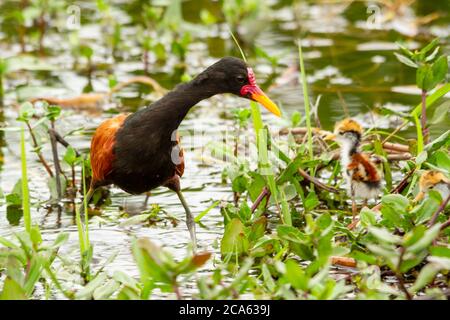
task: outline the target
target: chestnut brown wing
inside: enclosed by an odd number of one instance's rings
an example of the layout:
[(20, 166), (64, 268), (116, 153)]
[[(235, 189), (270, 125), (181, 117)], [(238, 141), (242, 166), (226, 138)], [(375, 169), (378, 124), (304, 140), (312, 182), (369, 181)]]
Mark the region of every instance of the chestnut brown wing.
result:
[(122, 114), (107, 120), (100, 124), (100, 125), (96, 130), (92, 138), (91, 143), (90, 157), (93, 177), (92, 184), (101, 184), (111, 171), (114, 158), (114, 145), (117, 131), (121, 128), (128, 114)]
[(356, 153), (352, 156), (352, 160), (347, 169), (352, 172), (352, 180), (356, 181), (371, 182), (376, 182), (380, 181), (380, 177), (378, 171), (373, 163), (372, 164), (366, 155), (358, 153)]

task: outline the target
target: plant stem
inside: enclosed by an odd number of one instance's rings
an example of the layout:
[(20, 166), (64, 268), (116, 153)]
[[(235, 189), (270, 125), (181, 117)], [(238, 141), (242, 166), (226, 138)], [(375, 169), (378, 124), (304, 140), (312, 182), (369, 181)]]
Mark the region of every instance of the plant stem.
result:
[[(4, 96), (3, 79), (3, 75), (4, 74), (0, 73), (0, 108), (2, 108), (4, 104), (3, 101)], [(1, 60), (0, 62), (1, 64)]]
[(313, 154), (312, 135), (311, 125), (310, 108), (310, 104), (307, 87), (306, 76), (306, 71), (304, 65), (302, 49), (301, 45), (301, 41), (302, 40), (298, 39), (298, 49), (300, 68), (300, 74), (301, 78), (300, 79), (302, 84), (304, 100), (305, 110), (305, 114), (307, 129), (308, 147), (310, 160), (312, 160), (314, 156)]
[(85, 232), (84, 232), (86, 248), (89, 248), (90, 244), (89, 239), (89, 230), (88, 209), (88, 203), (92, 196), (95, 191), (93, 188), (89, 188), (89, 191), (86, 193), (85, 164), (84, 160), (83, 158), (82, 165), (82, 180), (84, 197), (83, 200), (84, 211), (85, 219)]
[(55, 138), (54, 131), (54, 121), (51, 121), (51, 129), (53, 130), (49, 130), (50, 139), (52, 148), (53, 158), (55, 170), (55, 175), (57, 190), (58, 199), (59, 201), (62, 197), (62, 193), (61, 176), (61, 171), (58, 154), (56, 136)]
[(253, 204), (251, 208), (251, 212), (253, 213), (258, 207), (259, 205), (265, 197), (269, 195), (270, 193), (267, 187), (264, 187), (262, 191)]
[(439, 215), (445, 208), (448, 203), (449, 203), (450, 199), (450, 195), (449, 194), (445, 200), (444, 200), (436, 211), (433, 215), (429, 223), (429, 225), (430, 227), (434, 225)]
[(29, 234), (31, 230), (31, 216), (30, 212), (29, 193), (27, 173), (26, 151), (25, 144), (24, 132), (24, 128), (22, 126), (21, 131), (21, 154), (22, 176), (21, 184), (22, 186), (22, 205), (24, 221), (25, 229)]
[(422, 102), (421, 119), (422, 133), (424, 141), (424, 144), (427, 144), (429, 139), (429, 131), (427, 127), (427, 123), (426, 106), (426, 102), (427, 92), (426, 90), (422, 90), (421, 99), (422, 97)]
[(412, 300), (412, 296), (411, 295), (407, 289), (404, 283), (403, 275), (401, 274), (400, 269), (403, 259), (404, 254), (405, 252), (405, 248), (401, 246), (400, 250), (399, 263), (398, 261), (397, 269), (395, 273), (397, 278), (398, 279), (401, 290), (403, 291), (405, 295), (408, 300)]
[(43, 165), (50, 177), (53, 177), (54, 175), (49, 165), (46, 161), (41, 152), (39, 151), (37, 151), (38, 146), (37, 140), (35, 136), (34, 132), (30, 125), (28, 121), (25, 121), (26, 124), (31, 137), (32, 138), (33, 146), (36, 150), (36, 151), (35, 151), (40, 161)]

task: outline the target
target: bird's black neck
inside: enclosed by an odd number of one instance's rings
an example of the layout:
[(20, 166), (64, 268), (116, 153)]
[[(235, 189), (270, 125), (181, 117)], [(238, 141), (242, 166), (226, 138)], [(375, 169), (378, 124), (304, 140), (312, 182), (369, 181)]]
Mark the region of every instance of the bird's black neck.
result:
[(217, 91), (207, 85), (200, 85), (196, 83), (195, 79), (191, 81), (177, 86), (163, 97), (146, 108), (141, 111), (141, 117), (143, 121), (150, 118), (154, 121), (156, 117), (160, 123), (166, 127), (164, 128), (170, 131), (176, 130), (191, 108), (199, 102), (212, 96), (218, 93)]

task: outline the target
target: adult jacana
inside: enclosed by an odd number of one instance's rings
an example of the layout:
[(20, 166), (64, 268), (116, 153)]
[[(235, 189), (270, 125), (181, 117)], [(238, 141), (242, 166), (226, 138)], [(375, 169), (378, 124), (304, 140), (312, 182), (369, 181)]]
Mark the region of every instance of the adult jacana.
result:
[(92, 180), (86, 197), (88, 202), (96, 188), (112, 184), (131, 194), (142, 194), (162, 185), (176, 192), (186, 212), (186, 221), (195, 251), (196, 243), (195, 225), (192, 214), (180, 188), (180, 179), (184, 171), (184, 165), (183, 152), (179, 145), (179, 141), (176, 131), (182, 121), (192, 107), (202, 100), (209, 98), (217, 94), (228, 93), (259, 102), (275, 115), (280, 116), (280, 109), (264, 93), (257, 85), (253, 71), (242, 60), (231, 57), (226, 57), (213, 64), (189, 82), (179, 85), (159, 100), (136, 112), (128, 115), (122, 114), (103, 122), (96, 130), (92, 138), (90, 152), (92, 171)]
[(353, 218), (349, 228), (353, 228), (356, 224), (356, 215), (357, 211), (355, 198), (363, 199), (365, 204), (370, 199), (376, 198), (380, 192), (381, 188), (381, 176), (375, 165), (366, 154), (362, 153), (359, 149), (363, 132), (361, 125), (356, 121), (352, 119), (345, 119), (336, 124), (334, 134), (327, 136), (325, 140), (336, 140), (341, 146), (340, 159), (343, 175), (347, 182), (347, 191), (352, 200), (352, 212)]

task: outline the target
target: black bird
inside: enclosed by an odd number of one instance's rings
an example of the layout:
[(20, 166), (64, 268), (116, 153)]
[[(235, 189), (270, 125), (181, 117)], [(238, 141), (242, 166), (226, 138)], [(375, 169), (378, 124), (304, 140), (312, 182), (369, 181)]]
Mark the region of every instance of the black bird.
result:
[(181, 192), (180, 185), (180, 178), (183, 174), (184, 168), (183, 150), (179, 147), (179, 140), (176, 130), (190, 109), (200, 101), (218, 94), (229, 93), (259, 102), (277, 116), (281, 115), (279, 108), (264, 93), (257, 85), (253, 71), (242, 60), (232, 57), (225, 57), (209, 67), (191, 81), (177, 86), (170, 92), (159, 100), (144, 108), (132, 114), (122, 114), (103, 122), (96, 130), (92, 138), (90, 152), (92, 171), (92, 178), (89, 190), (86, 196), (88, 202), (97, 188), (112, 184), (131, 194), (141, 194), (163, 185), (176, 192), (186, 212), (186, 221), (195, 251), (196, 243), (195, 224), (188, 205)]

